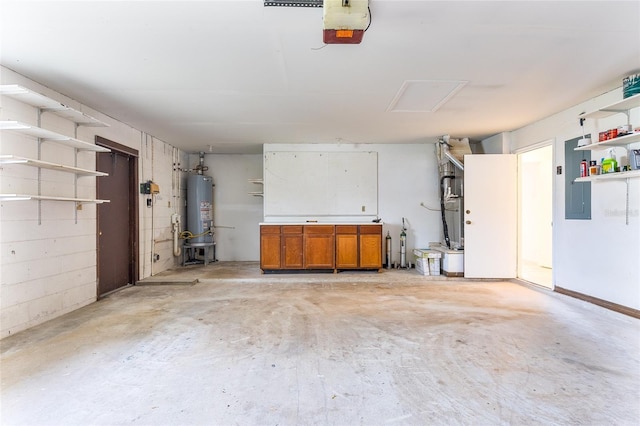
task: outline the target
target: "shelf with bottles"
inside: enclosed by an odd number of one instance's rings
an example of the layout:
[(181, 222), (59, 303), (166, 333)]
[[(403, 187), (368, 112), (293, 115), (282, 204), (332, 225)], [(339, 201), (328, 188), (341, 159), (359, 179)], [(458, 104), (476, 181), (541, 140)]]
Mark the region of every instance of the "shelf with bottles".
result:
[[(630, 120), (630, 110), (640, 107), (640, 94), (638, 94), (606, 106), (595, 111), (578, 115), (581, 123), (586, 119), (598, 119), (608, 117), (612, 115), (621, 113), (627, 116), (627, 128), (624, 132), (629, 132), (633, 130)], [(628, 145), (635, 143), (640, 142), (640, 131), (635, 132), (586, 145), (575, 148), (576, 151), (593, 150), (604, 149), (604, 147), (614, 147), (618, 146), (628, 148)]]
[(594, 181), (615, 180), (622, 180), (632, 178), (640, 178), (640, 170), (631, 170), (629, 171), (615, 172), (576, 178), (574, 182), (590, 182)]
[(580, 146), (574, 149), (577, 151), (606, 149), (608, 147), (625, 147), (630, 144), (640, 142), (640, 132), (635, 132), (630, 134), (607, 140), (590, 144), (591, 145)]

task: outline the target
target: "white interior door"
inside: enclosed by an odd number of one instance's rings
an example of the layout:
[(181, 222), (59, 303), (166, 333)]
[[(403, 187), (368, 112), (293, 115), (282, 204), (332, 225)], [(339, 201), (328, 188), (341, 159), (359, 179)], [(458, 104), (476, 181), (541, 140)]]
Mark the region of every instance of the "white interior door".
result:
[(517, 271), (517, 156), (509, 154), (485, 154), (481, 155), (466, 155), (464, 161), (464, 201), (465, 205), (464, 226), (465, 243), (464, 248), (464, 276), (470, 278), (516, 278)]

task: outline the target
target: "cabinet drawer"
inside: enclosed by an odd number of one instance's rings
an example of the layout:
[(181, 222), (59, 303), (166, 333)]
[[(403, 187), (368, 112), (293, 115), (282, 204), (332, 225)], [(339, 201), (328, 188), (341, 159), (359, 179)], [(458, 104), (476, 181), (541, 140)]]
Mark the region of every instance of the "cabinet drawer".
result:
[(337, 225), (336, 224), (335, 229), (336, 234), (357, 234), (357, 225)]
[(363, 234), (381, 234), (382, 232), (382, 226), (380, 225), (360, 225), (360, 233)]
[(304, 233), (307, 234), (328, 234), (332, 235), (334, 232), (334, 226), (332, 225), (306, 225), (308, 226), (304, 226)]
[(280, 226), (278, 225), (262, 225), (260, 228), (260, 233), (263, 234), (280, 234)]
[(285, 234), (302, 234), (303, 230), (303, 226), (301, 225), (283, 225), (282, 228), (282, 233)]

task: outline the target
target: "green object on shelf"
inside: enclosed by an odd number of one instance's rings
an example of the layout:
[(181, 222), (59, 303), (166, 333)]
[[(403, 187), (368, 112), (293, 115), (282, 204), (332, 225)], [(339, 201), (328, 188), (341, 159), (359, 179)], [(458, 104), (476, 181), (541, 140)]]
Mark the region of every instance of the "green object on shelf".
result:
[(604, 174), (608, 173), (612, 173), (616, 171), (618, 166), (617, 161), (611, 150), (610, 153), (610, 157), (602, 160), (601, 171)]

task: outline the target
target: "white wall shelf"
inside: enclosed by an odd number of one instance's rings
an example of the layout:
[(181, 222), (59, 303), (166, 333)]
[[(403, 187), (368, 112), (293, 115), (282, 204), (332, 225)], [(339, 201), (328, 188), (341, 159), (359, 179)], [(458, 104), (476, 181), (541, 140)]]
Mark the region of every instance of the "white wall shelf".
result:
[(640, 94), (638, 94), (627, 98), (604, 107), (592, 112), (580, 114), (578, 118), (591, 118), (595, 119), (600, 118), (604, 118), (615, 114), (622, 113), (627, 113), (631, 109), (638, 107), (640, 107)]
[(62, 197), (39, 195), (17, 194), (0, 194), (0, 202), (5, 201), (15, 201), (38, 200), (48, 200), (55, 201), (74, 202), (80, 204), (96, 204), (107, 203), (111, 200), (92, 199), (88, 199), (67, 197)]
[[(599, 110), (579, 115), (579, 119), (596, 119), (608, 117), (615, 114), (624, 113), (627, 117), (627, 123), (630, 124), (630, 110), (640, 107), (640, 94), (637, 94), (599, 109)], [(583, 182), (606, 181), (623, 180), (626, 185), (625, 214), (626, 218), (625, 221), (628, 226), (629, 222), (630, 211), (629, 192), (629, 184), (631, 179), (640, 177), (640, 170), (633, 170), (625, 172), (609, 173), (605, 174), (576, 178), (574, 182)], [(623, 147), (629, 150), (629, 145), (640, 141), (640, 133), (634, 133), (601, 142), (575, 148), (576, 151), (604, 149), (606, 147)]]
[[(87, 203), (98, 204), (109, 202), (109, 200), (78, 198), (78, 178), (85, 176), (101, 177), (109, 175), (105, 173), (76, 167), (78, 151), (101, 152), (110, 152), (110, 149), (61, 134), (40, 127), (42, 113), (51, 113), (75, 124), (75, 137), (79, 126), (105, 127), (106, 124), (78, 110), (65, 105), (53, 99), (18, 85), (13, 84), (9, 85), (0, 85), (0, 95), (18, 100), (18, 101), (36, 108), (38, 116), (38, 127), (13, 120), (0, 121), (0, 130), (14, 132), (36, 138), (38, 145), (38, 159), (34, 159), (15, 155), (0, 155), (0, 164), (17, 164), (30, 166), (38, 168), (38, 194), (0, 194), (0, 201), (38, 200), (38, 222), (41, 223), (41, 201), (45, 200), (77, 203), (78, 210), (81, 205)], [(50, 169), (75, 174), (74, 197), (64, 197), (41, 194), (41, 169)], [(74, 149), (75, 162), (73, 166), (60, 164), (40, 160), (41, 144), (46, 142), (51, 142), (69, 147)], [(76, 213), (76, 224), (78, 218)]]
[[(264, 184), (264, 182), (262, 178), (258, 178), (254, 179), (248, 179), (249, 184), (250, 183), (259, 184)], [(254, 196), (262, 197), (264, 196), (264, 192), (262, 191), (251, 191), (253, 192), (248, 192), (248, 194)]]
[(631, 170), (631, 171), (612, 173), (602, 174), (576, 178), (574, 182), (590, 182), (594, 181), (617, 180), (622, 180), (632, 178), (640, 178), (640, 170)]
[(605, 149), (608, 147), (625, 147), (630, 144), (640, 142), (640, 131), (639, 133), (635, 133), (600, 142), (594, 143), (588, 145), (575, 148), (576, 151)]
[(16, 84), (0, 85), (0, 95), (10, 97), (22, 102), (38, 108), (43, 112), (50, 112), (82, 126), (101, 127), (107, 127), (107, 124), (99, 120), (76, 109), (72, 108), (46, 96)]
[(30, 166), (41, 168), (61, 171), (75, 174), (79, 176), (108, 176), (108, 173), (85, 169), (59, 164), (53, 163), (22, 157), (11, 155), (0, 155), (0, 165), (5, 164), (14, 164)]
[(28, 135), (43, 140), (41, 141), (50, 142), (66, 145), (75, 148), (79, 150), (99, 152), (111, 152), (108, 148), (103, 147), (93, 144), (41, 128), (16, 121), (0, 121), (0, 130), (12, 131)]

